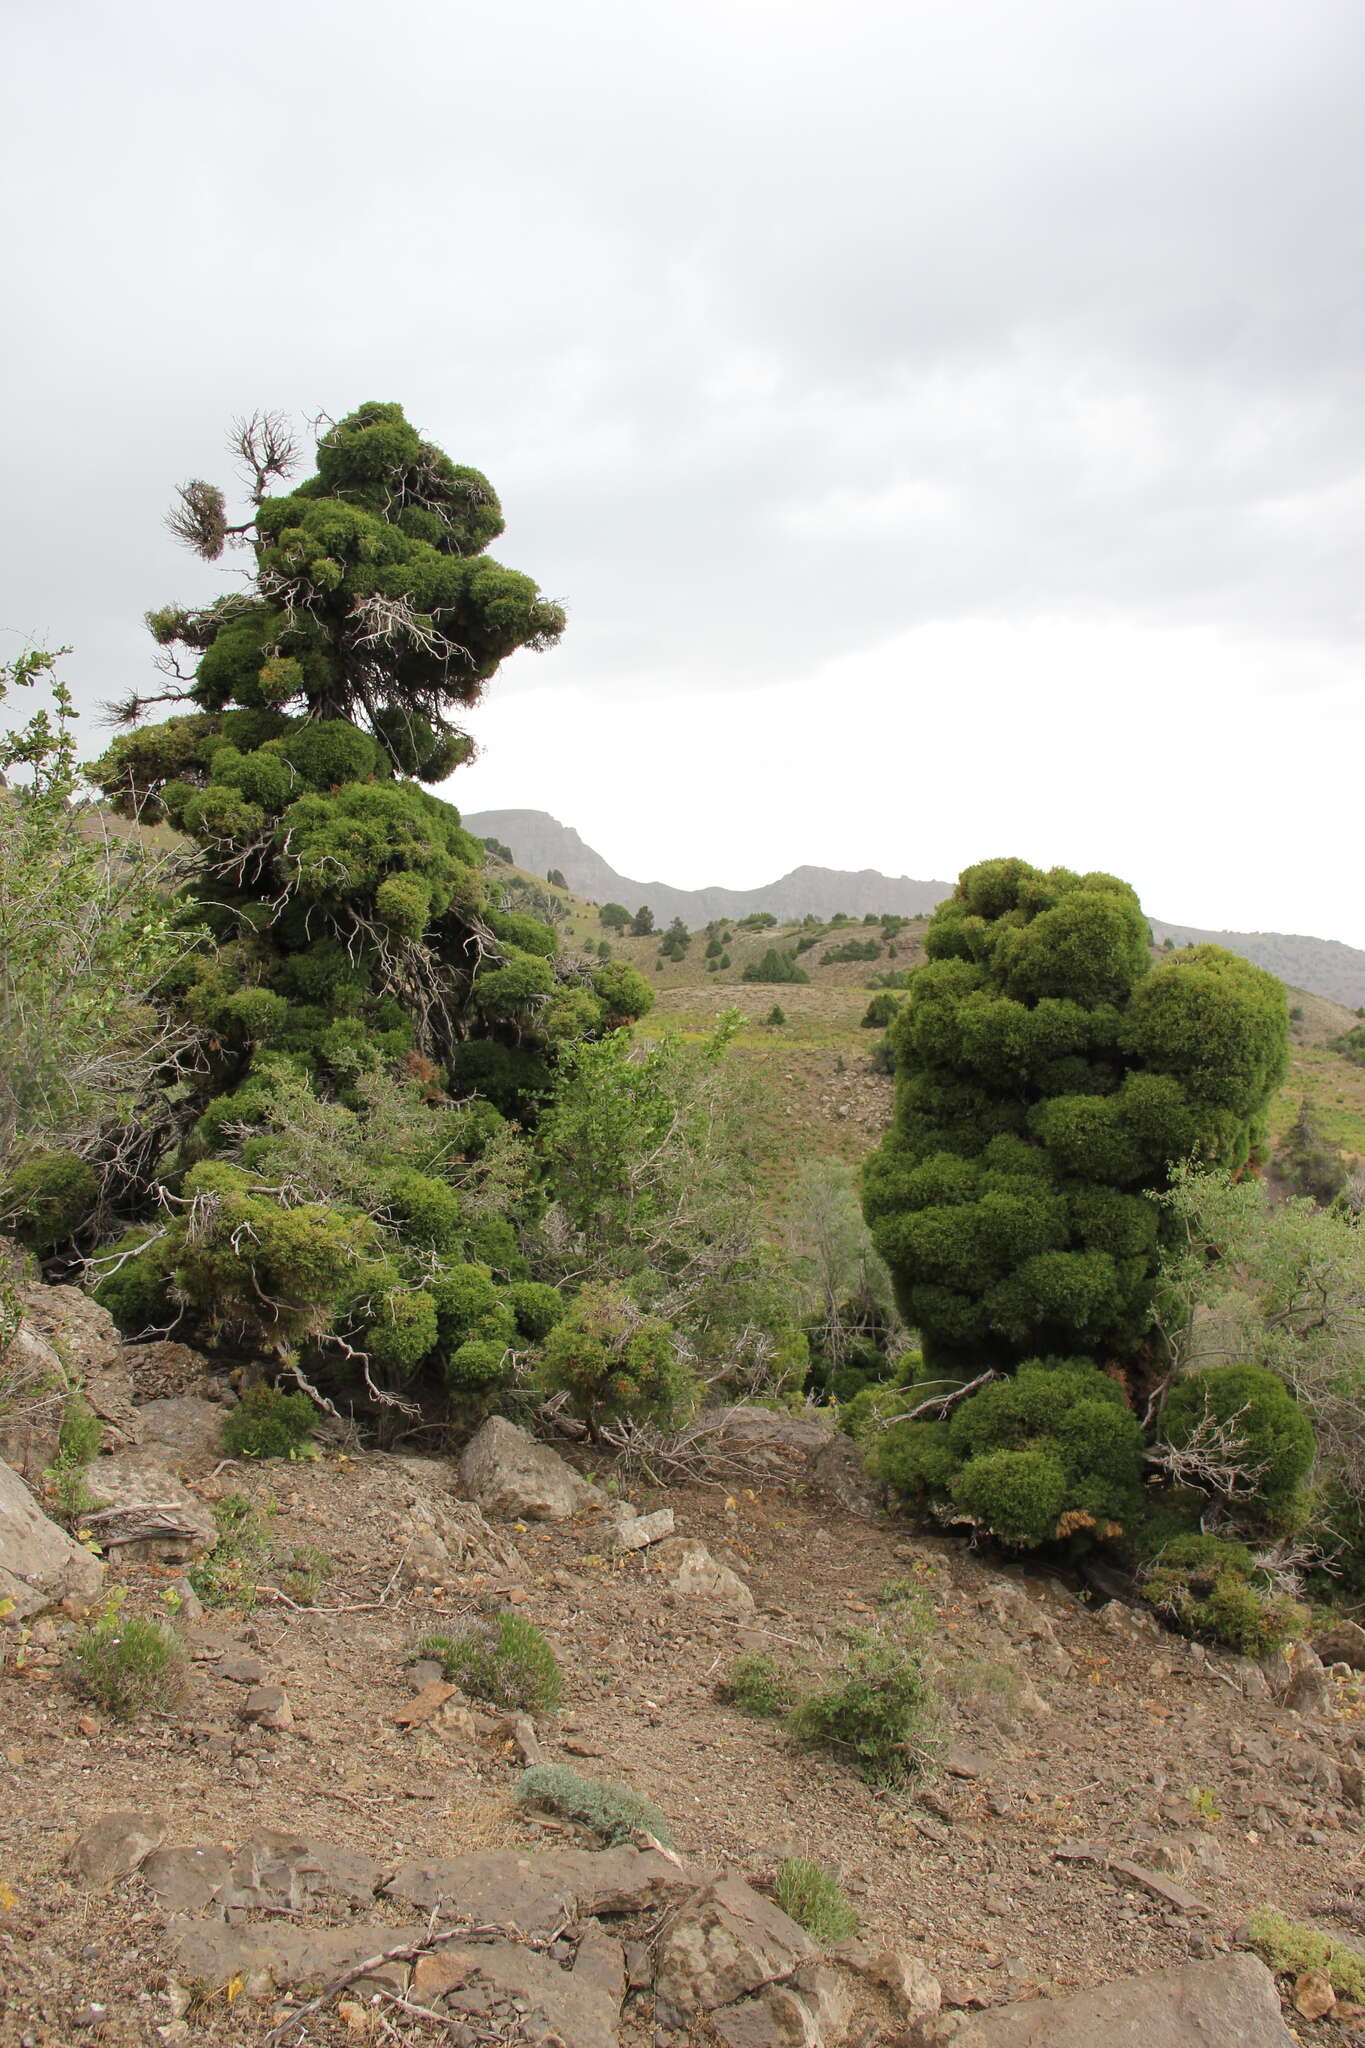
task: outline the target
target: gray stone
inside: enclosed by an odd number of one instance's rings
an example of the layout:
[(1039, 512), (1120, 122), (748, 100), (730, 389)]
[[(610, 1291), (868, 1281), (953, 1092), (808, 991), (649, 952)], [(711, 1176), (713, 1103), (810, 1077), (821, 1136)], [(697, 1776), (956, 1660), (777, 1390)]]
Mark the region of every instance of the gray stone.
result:
[(168, 1468), (130, 1453), (97, 1461), (86, 1470), (85, 1485), (94, 1507), (82, 1515), (82, 1524), (106, 1550), (117, 1548), (128, 1557), (166, 1562), (183, 1562), (203, 1554), (217, 1542), (218, 1531), (210, 1513)]
[(502, 2038), (559, 2041), (563, 2048), (608, 2048), (617, 2040), (617, 2025), (624, 1988), (624, 1971), (620, 1971), (619, 1986), (591, 1968), (566, 1971), (546, 1956), (515, 1943), (498, 1939), (446, 1946), (417, 1960), (411, 1985), (416, 2002), (428, 2005), (437, 2000), (449, 2014), (485, 2015), (493, 2004), (506, 2003), (521, 2011), (516, 2033)]
[(1272, 1975), (1256, 1957), (1239, 1953), (1119, 1981), (1059, 2001), (1034, 2000), (977, 2016), (985, 2048), (1119, 2048), (1253, 2048), (1293, 2048), (1293, 2039), (1284, 2023)]
[(200, 1844), (160, 1848), (147, 1857), (140, 1868), (142, 1876), (169, 1914), (199, 1913), (212, 1906), (232, 1883), (232, 1851), (224, 1845)]
[[(264, 1977), (278, 1989), (308, 1986), (406, 1942), (419, 1943), (426, 1929), (379, 1923), (354, 1923), (333, 1927), (269, 1924), (229, 1925), (217, 1920), (173, 1918), (167, 1927), (179, 1976), (218, 1988), (234, 1978)], [(403, 1980), (396, 1971), (389, 1982)]]
[(246, 1721), (274, 1731), (284, 1731), (294, 1726), (294, 1715), (284, 1688), (277, 1685), (258, 1685), (248, 1692), (241, 1709), (242, 1716)]
[(886, 1947), (873, 1956), (866, 1973), (873, 1982), (882, 1985), (890, 1991), (900, 2012), (905, 2017), (937, 2012), (942, 2004), (942, 1986), (920, 1957), (909, 1951)]
[(137, 1870), (164, 1840), (165, 1824), (160, 1818), (137, 1811), (120, 1811), (100, 1816), (83, 1829), (71, 1846), (66, 1860), (76, 1877), (88, 1887), (102, 1889)]
[(726, 1875), (701, 1888), (670, 1917), (659, 1938), (656, 1995), (670, 2012), (684, 2019), (701, 2012), (709, 2013), (792, 1976), (803, 1962), (816, 1960), (817, 1950), (807, 1933), (774, 1903), (755, 1892), (737, 1876)]
[(700, 1875), (663, 1851), (616, 1848), (598, 1852), (522, 1853), (512, 1850), (477, 1851), (449, 1859), (414, 1859), (403, 1865), (383, 1888), (385, 1896), (427, 1914), (438, 1909), (474, 1924), (515, 1928), (524, 1935), (543, 1935), (589, 1915), (657, 1910), (696, 1890)]
[(297, 1911), (304, 1900), (318, 1895), (340, 1897), (356, 1905), (370, 1905), (392, 1867), (370, 1857), (308, 1837), (263, 1827), (247, 1838), (238, 1849), (231, 1870), (236, 1902)]
[(717, 1562), (699, 1540), (674, 1537), (655, 1546), (652, 1560), (657, 1569), (665, 1573), (673, 1590), (687, 1597), (699, 1599), (730, 1613), (751, 1614), (755, 1611), (755, 1601), (749, 1589), (733, 1571)]
[(620, 1549), (631, 1552), (644, 1549), (672, 1535), (674, 1530), (674, 1514), (672, 1508), (664, 1508), (647, 1515), (633, 1515), (619, 1522), (615, 1534), (615, 1544)]
[(821, 1447), (808, 1457), (810, 1481), (814, 1486), (835, 1500), (849, 1514), (873, 1514), (880, 1511), (883, 1490), (866, 1471), (861, 1452), (851, 1437), (842, 1432), (832, 1432)]
[(1127, 1859), (1112, 1858), (1109, 1865), (1110, 1872), (1126, 1883), (1135, 1884), (1151, 1896), (1183, 1913), (1193, 1915), (1208, 1915), (1211, 1910), (1206, 1904), (1164, 1875)]
[(219, 1659), (215, 1667), (215, 1675), (230, 1682), (254, 1687), (260, 1685), (265, 1675), (264, 1661), (258, 1656), (249, 1652), (230, 1652)]
[(757, 1994), (711, 2012), (711, 2025), (727, 2048), (839, 2048), (845, 2039), (852, 2002), (849, 1991), (837, 1974), (826, 1966), (806, 1964), (788, 1982), (767, 1984)]
[(44, 1514), (21, 1477), (7, 1464), (0, 1464), (0, 1603), (12, 1601), (11, 1616), (21, 1620), (67, 1598), (90, 1599), (99, 1593), (104, 1576), (102, 1563)]
[(135, 1410), (141, 1430), (141, 1452), (150, 1461), (159, 1460), (176, 1471), (199, 1473), (209, 1470), (223, 1457), (222, 1438), (224, 1411), (220, 1405), (187, 1394), (149, 1401)]
[(1365, 1628), (1350, 1620), (1339, 1622), (1324, 1633), (1313, 1638), (1312, 1647), (1324, 1664), (1344, 1663), (1357, 1671), (1365, 1671)]
[(50, 1341), (29, 1321), (23, 1321), (4, 1352), (3, 1365), (6, 1388), (5, 1414), (0, 1419), (0, 1458), (36, 1485), (56, 1458), (69, 1382), (60, 1358)]
[(81, 1384), (97, 1373), (126, 1377), (120, 1334), (111, 1314), (80, 1288), (35, 1283), (22, 1286), (19, 1291), (25, 1317), (55, 1348), (71, 1380)]
[(500, 1416), (488, 1418), (466, 1447), (459, 1464), (460, 1481), (468, 1495), (485, 1513), (506, 1520), (564, 1520), (584, 1511), (605, 1506), (605, 1496), (576, 1473), (558, 1454)]

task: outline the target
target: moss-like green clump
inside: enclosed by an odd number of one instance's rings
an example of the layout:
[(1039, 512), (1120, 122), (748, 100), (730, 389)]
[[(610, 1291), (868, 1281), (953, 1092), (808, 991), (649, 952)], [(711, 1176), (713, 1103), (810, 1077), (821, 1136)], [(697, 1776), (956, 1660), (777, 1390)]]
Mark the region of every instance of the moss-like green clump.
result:
[(439, 1632), (420, 1637), (414, 1654), (440, 1660), (447, 1680), (460, 1686), (470, 1696), (507, 1711), (552, 1712), (562, 1698), (563, 1682), (557, 1659), (542, 1631), (524, 1615), (506, 1612), (496, 1617), (472, 1621), (457, 1635)]

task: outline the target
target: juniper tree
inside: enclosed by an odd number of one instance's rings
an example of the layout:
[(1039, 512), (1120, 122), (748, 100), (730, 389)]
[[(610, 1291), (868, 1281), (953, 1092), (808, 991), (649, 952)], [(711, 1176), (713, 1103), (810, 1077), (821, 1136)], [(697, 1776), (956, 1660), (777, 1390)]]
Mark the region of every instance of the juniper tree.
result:
[(927, 961), (909, 977), (909, 999), (891, 1026), (898, 1080), (895, 1119), (865, 1172), (865, 1210), (907, 1323), (921, 1332), (926, 1373), (950, 1383), (1033, 1365), (1017, 1397), (989, 1386), (956, 1409), (951, 1423), (920, 1421), (887, 1433), (882, 1475), (905, 1492), (945, 1498), (1010, 1541), (1038, 1542), (1058, 1530), (1118, 1526), (1139, 1498), (1140, 1430), (1113, 1408), (1114, 1387), (1095, 1368), (1142, 1370), (1150, 1358), (1161, 1211), (1154, 1199), (1177, 1163), (1189, 1159), (1238, 1172), (1264, 1153), (1269, 1102), (1286, 1066), (1287, 1018), (1284, 989), (1271, 975), (1214, 945), (1185, 948), (1152, 965), (1148, 928), (1133, 890), (1109, 875), (1036, 870), (1020, 860), (995, 860), (967, 870), (926, 931)]
[[(565, 620), (529, 579), (486, 554), (504, 522), (489, 482), (422, 439), (395, 404), (367, 404), (320, 435), (315, 475), (275, 495), (295, 454), (278, 420), (259, 416), (237, 433), (253, 486), (249, 515), (230, 526), (222, 492), (199, 480), (183, 487), (171, 527), (210, 561), (232, 540), (254, 554), (248, 586), (197, 610), (170, 605), (148, 615), (169, 688), (117, 707), (128, 730), (93, 770), (112, 802), (144, 820), (164, 818), (200, 850), (187, 918), (200, 944), (178, 987), (181, 1006), (203, 1035), (206, 1079), (186, 1110), (197, 1119), (167, 1171), (182, 1213), (109, 1281), (124, 1320), (157, 1319), (182, 1302), (285, 1346), (331, 1336), (402, 1376), (455, 1341), (489, 1343), (513, 1330), (510, 1314), (469, 1329), (443, 1310), (434, 1277), (448, 1260), (499, 1265), (504, 1281), (517, 1277), (510, 1230), (496, 1253), (452, 1189), (444, 1159), (476, 1160), (502, 1110), (524, 1117), (549, 1084), (558, 1047), (629, 1011), (631, 991), (613, 987), (609, 1006), (585, 975), (560, 975), (554, 933), (536, 918), (493, 908), (483, 879), (484, 846), (464, 831), (457, 811), (420, 785), (443, 780), (472, 750), (459, 718), (511, 652), (553, 646)], [(280, 1147), (249, 1135), (272, 1127), (272, 1104), (298, 1086), (371, 1124), (363, 1077), (403, 1070), (446, 1134), (415, 1169), (395, 1156), (386, 1200), (334, 1200), (252, 1169)], [(159, 725), (136, 723), (153, 702), (176, 707)], [(444, 1109), (476, 1097), (483, 1109), (450, 1122)]]

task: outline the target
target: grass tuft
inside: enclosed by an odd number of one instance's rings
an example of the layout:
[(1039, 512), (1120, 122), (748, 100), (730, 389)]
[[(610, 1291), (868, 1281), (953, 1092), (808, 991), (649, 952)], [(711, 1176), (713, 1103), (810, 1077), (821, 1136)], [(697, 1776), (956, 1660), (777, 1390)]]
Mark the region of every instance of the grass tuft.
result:
[(97, 1620), (78, 1637), (72, 1647), (69, 1672), (76, 1685), (107, 1713), (117, 1719), (130, 1720), (147, 1711), (167, 1712), (180, 1702), (185, 1690), (183, 1645), (171, 1630), (157, 1621), (122, 1614), (120, 1600), (110, 1600)]
[(495, 1617), (470, 1622), (458, 1635), (430, 1633), (417, 1640), (414, 1656), (439, 1659), (448, 1682), (457, 1684), (469, 1695), (501, 1709), (549, 1713), (560, 1703), (563, 1687), (558, 1661), (542, 1630), (519, 1613), (505, 1613)]
[(793, 1858), (784, 1862), (777, 1871), (776, 1898), (781, 1908), (823, 1946), (830, 1946), (851, 1937), (857, 1931), (859, 1916), (846, 1897), (840, 1884), (819, 1864), (809, 1859)]

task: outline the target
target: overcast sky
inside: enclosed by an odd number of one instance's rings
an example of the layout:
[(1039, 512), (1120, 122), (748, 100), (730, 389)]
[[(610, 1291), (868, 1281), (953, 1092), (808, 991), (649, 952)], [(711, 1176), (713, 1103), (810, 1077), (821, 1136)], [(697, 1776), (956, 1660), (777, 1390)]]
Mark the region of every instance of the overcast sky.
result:
[(448, 789), (461, 808), (542, 807), (574, 826), (623, 873), (685, 885), (754, 886), (801, 862), (939, 877), (1001, 852), (1130, 878), (1153, 914), (1202, 925), (1312, 932), (1365, 946), (1362, 833), (1365, 462), (1365, 6), (1337, 0), (539, 0), (121, 5), (9, 0), (1, 90), (6, 222), (0, 644), (72, 642), (71, 678), (89, 704), (150, 675), (145, 608), (222, 589), (225, 574), (178, 551), (159, 523), (175, 484), (194, 474), (231, 481), (222, 441), (231, 417), (265, 405), (307, 416), (392, 397), (455, 458), (487, 470), (509, 520), (496, 552), (569, 607), (562, 648), (508, 664), (471, 722), (484, 752)]

